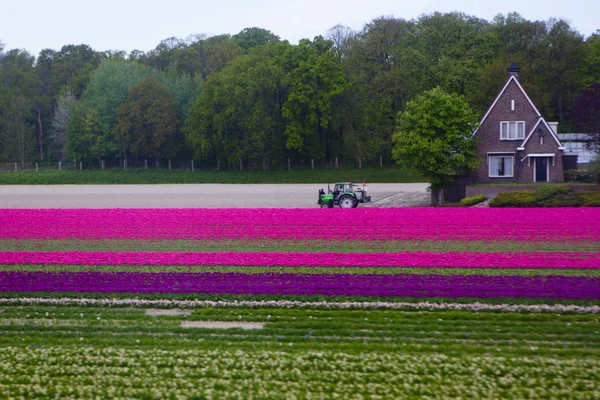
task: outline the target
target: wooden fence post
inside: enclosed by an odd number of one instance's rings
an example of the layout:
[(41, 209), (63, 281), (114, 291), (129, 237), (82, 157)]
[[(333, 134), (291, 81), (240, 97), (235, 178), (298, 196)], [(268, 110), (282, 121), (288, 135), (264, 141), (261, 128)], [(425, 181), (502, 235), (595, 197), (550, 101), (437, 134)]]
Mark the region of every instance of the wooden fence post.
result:
[(239, 160), (240, 171), (243, 171), (243, 163), (241, 157)]
[(168, 160), (168, 170), (171, 171), (171, 160)]
[(36, 172), (38, 172), (38, 164), (36, 161)]
[(58, 163), (58, 169), (59, 171), (63, 170), (61, 169), (62, 165), (61, 166), (62, 162), (60, 160)]
[(287, 159), (288, 167), (288, 171), (292, 170), (291, 169), (291, 163), (289, 158)]
[(338, 169), (339, 169), (339, 166), (338, 159), (339, 158), (335, 157), (335, 168)]
[(362, 169), (362, 157), (359, 157), (359, 169)]
[(124, 170), (127, 169), (127, 159), (124, 159), (123, 162), (123, 168)]
[(104, 170), (105, 168), (105, 160), (101, 160), (101, 169)]
[(18, 172), (18, 167), (16, 161), (14, 164), (14, 168), (15, 172)]
[(144, 159), (144, 170), (148, 170), (148, 164), (147, 159)]
[(217, 160), (217, 171), (220, 171), (220, 160)]
[(79, 168), (81, 172), (82, 170), (82, 161), (80, 161), (80, 168)]
[(194, 160), (191, 160), (191, 171), (194, 172)]
[(380, 168), (384, 167), (383, 166), (382, 160), (382, 156), (380, 156)]
[(314, 159), (311, 159), (311, 169), (315, 170), (314, 169)]

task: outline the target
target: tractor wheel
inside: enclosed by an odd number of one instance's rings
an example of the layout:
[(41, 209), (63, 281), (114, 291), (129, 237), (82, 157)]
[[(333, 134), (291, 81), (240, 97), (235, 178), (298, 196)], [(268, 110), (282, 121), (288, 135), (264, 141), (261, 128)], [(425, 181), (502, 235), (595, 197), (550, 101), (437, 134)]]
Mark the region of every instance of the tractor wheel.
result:
[(348, 195), (342, 195), (339, 200), (339, 204), (340, 208), (354, 208), (356, 201), (352, 196)]
[(329, 208), (329, 203), (327, 202), (323, 203), (320, 205), (320, 208)]

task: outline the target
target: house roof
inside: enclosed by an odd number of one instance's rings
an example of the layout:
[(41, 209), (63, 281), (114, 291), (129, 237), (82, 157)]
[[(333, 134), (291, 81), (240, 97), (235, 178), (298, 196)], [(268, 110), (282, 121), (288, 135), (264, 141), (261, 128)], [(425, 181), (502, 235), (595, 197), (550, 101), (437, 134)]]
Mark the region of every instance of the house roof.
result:
[(529, 133), (521, 144), (517, 149), (520, 150), (524, 150), (524, 147), (527, 142), (534, 133), (540, 124), (544, 125), (546, 128), (550, 133), (552, 137), (557, 143), (559, 147), (558, 148), (559, 150), (563, 150), (565, 149), (563, 145), (561, 143), (557, 136), (544, 119), (540, 116)]
[[(514, 82), (521, 91), (535, 112), (538, 117), (541, 118), (541, 114), (540, 113), (526, 93), (521, 85), (514, 75), (511, 75), (504, 86), (480, 122), (479, 125), (480, 127), (482, 125), (501, 97), (508, 87), (511, 82)], [(474, 137), (479, 130), (478, 128), (473, 134)]]

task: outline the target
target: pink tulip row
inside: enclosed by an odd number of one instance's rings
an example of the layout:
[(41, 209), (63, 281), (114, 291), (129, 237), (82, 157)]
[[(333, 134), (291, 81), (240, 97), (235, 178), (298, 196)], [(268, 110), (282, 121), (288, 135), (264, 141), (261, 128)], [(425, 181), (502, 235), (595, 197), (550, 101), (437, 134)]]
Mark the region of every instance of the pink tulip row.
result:
[(318, 267), (322, 266), (343, 267), (448, 267), (475, 268), (483, 267), (500, 268), (559, 268), (600, 269), (600, 253), (586, 252), (449, 252), (442, 253), (428, 252), (361, 253), (265, 252), (130, 252), (108, 251), (97, 252), (75, 251), (1, 251), (0, 256), (0, 264), (67, 265), (115, 265), (214, 266), (255, 266)]
[(334, 209), (327, 212), (317, 209), (77, 209), (64, 210), (56, 209), (33, 210), (15, 209), (0, 209), (0, 218), (3, 228), (0, 232), (0, 238), (25, 239), (29, 238), (60, 239), (83, 238), (146, 239), (274, 239), (297, 240), (483, 240), (538, 241), (592, 241), (600, 239), (600, 208), (523, 209), (433, 208), (379, 209), (365, 208), (349, 210)]

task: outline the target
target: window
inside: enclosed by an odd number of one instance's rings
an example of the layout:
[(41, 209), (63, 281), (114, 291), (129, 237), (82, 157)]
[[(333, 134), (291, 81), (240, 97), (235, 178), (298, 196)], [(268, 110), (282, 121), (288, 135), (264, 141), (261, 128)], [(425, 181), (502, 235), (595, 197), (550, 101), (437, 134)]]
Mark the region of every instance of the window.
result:
[(489, 177), (513, 177), (513, 164), (514, 156), (489, 156)]
[(501, 140), (515, 140), (524, 139), (525, 125), (525, 121), (502, 121), (501, 124)]

